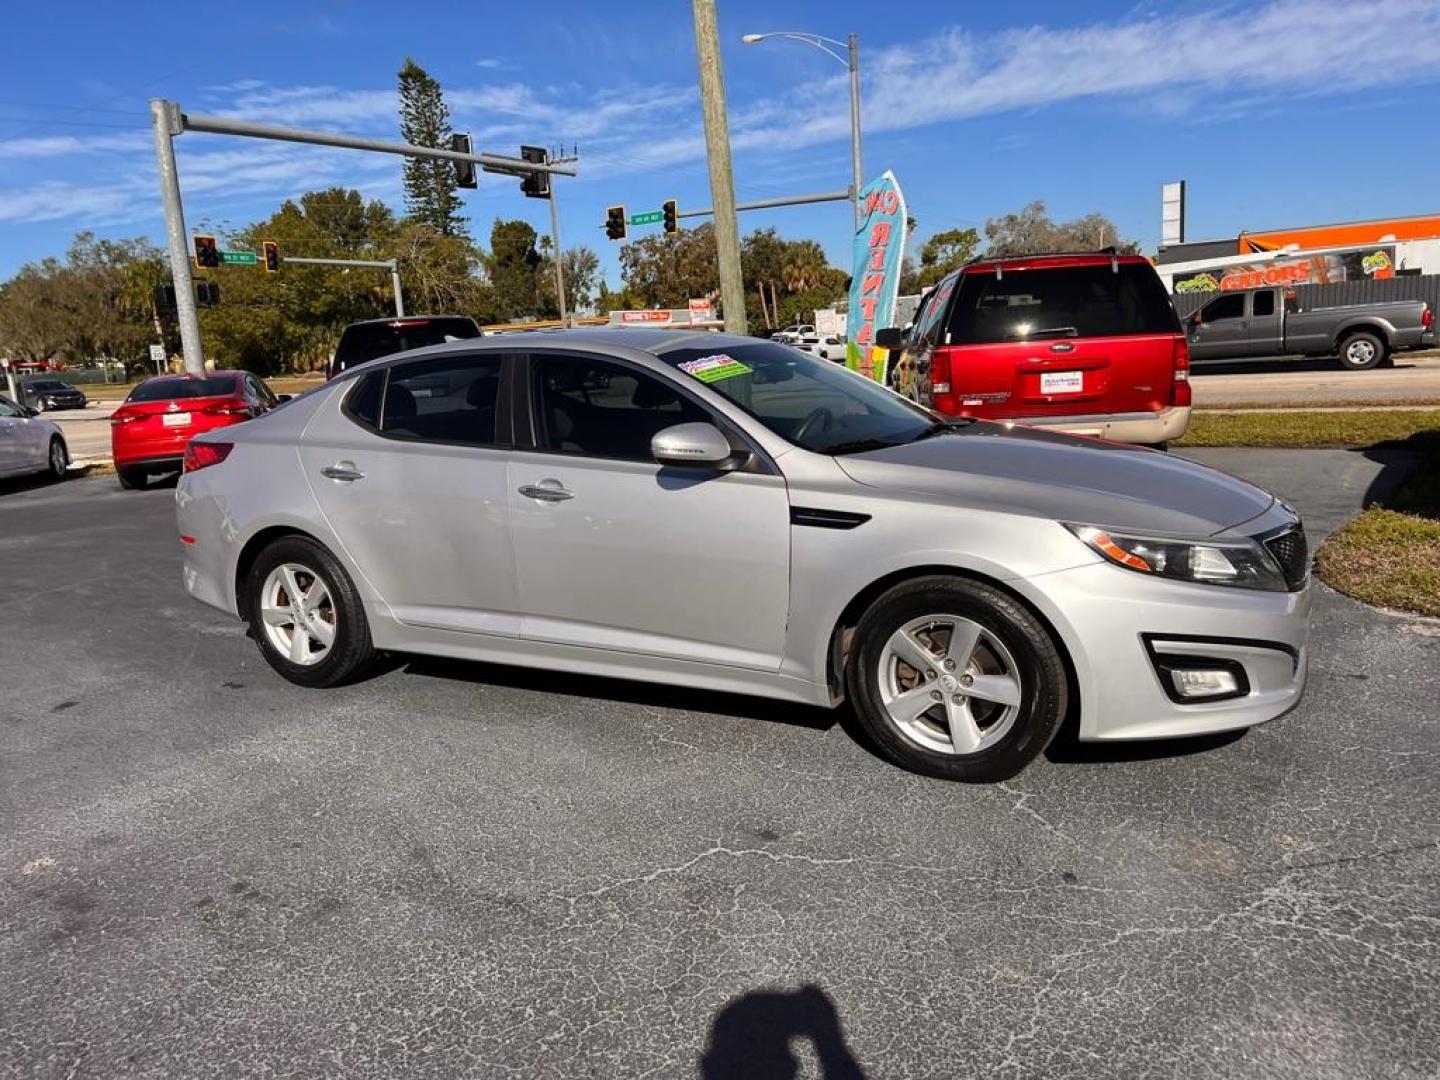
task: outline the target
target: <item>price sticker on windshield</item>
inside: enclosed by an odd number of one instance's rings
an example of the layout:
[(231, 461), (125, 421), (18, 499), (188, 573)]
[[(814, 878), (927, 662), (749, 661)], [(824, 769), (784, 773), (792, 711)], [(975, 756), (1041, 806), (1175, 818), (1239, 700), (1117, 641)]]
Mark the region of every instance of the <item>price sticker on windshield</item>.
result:
[(683, 362), (678, 365), (681, 370), (704, 383), (711, 383), (752, 373), (752, 368), (726, 354), (716, 354)]
[(1041, 374), (1041, 394), (1051, 394), (1075, 393), (1083, 391), (1083, 372), (1076, 371), (1066, 372), (1046, 372)]

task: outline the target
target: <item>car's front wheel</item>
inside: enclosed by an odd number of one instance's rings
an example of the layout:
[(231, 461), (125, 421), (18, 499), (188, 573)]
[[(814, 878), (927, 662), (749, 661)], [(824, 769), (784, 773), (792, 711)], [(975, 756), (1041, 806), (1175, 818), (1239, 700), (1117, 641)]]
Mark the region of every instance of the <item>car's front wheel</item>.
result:
[(267, 662), (287, 680), (308, 687), (331, 687), (353, 680), (368, 667), (375, 653), (362, 602), (346, 570), (323, 545), (308, 537), (290, 536), (273, 542), (260, 553), (247, 578), (244, 591), (245, 607), (252, 632)]
[(877, 599), (858, 623), (847, 665), (847, 691), (859, 719), (880, 750), (895, 763), (917, 772), (956, 781), (995, 782), (1013, 777), (1046, 748), (1065, 718), (1068, 694), (1065, 667), (1051, 636), (1035, 616), (1012, 596), (987, 584), (962, 578), (936, 576), (902, 583)]
[(55, 480), (62, 480), (66, 477), (69, 461), (68, 451), (64, 442), (60, 437), (56, 436), (51, 439), (48, 452), (47, 464), (50, 477)]

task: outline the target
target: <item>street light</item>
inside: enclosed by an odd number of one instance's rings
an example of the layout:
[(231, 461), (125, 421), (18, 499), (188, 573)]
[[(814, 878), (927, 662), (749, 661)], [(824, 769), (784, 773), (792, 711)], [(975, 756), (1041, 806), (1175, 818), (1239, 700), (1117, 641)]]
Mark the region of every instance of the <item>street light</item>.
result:
[[(859, 195), (862, 183), (861, 141), (860, 132), (860, 91), (858, 61), (858, 44), (856, 34), (850, 33), (846, 43), (820, 35), (800, 32), (745, 33), (741, 38), (743, 44), (756, 44), (768, 38), (787, 38), (803, 42), (819, 49), (845, 66), (849, 73), (853, 181), (851, 194), (856, 228), (860, 226), (861, 214)], [(835, 50), (842, 48), (847, 49), (847, 55), (843, 56)]]

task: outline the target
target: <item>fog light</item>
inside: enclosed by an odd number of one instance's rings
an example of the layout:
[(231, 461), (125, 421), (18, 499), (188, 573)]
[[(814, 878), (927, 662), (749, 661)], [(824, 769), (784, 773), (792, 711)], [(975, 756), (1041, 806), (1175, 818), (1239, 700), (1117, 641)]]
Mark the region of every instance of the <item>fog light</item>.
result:
[(1194, 699), (1236, 696), (1240, 689), (1236, 676), (1230, 669), (1172, 668), (1169, 673), (1176, 691), (1181, 698)]

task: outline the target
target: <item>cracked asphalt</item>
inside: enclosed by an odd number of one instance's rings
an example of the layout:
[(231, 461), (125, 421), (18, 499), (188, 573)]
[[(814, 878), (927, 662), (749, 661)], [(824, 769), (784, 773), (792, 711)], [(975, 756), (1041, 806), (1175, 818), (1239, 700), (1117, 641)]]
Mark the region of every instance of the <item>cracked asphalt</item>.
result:
[[(304, 691), (273, 676), (238, 626), (182, 596), (169, 490), (122, 494), (111, 477), (0, 488), (0, 1076), (40, 1077), (207, 1076), (399, 1077), (1436, 1077), (1440, 1062), (1440, 625), (1366, 609), (1322, 587), (1314, 623), (1312, 682), (1301, 708), (1242, 737), (1094, 749), (1062, 744), (1009, 784), (968, 788), (910, 776), (876, 759), (829, 713), (741, 698), (469, 664), (414, 659), (343, 691)], [(1211, 450), (1194, 456), (1266, 479), (1322, 532), (1337, 525), (1396, 463), (1383, 455)]]

